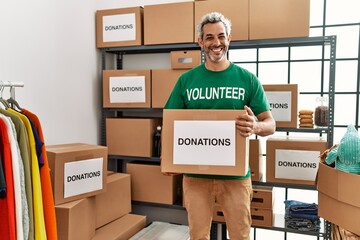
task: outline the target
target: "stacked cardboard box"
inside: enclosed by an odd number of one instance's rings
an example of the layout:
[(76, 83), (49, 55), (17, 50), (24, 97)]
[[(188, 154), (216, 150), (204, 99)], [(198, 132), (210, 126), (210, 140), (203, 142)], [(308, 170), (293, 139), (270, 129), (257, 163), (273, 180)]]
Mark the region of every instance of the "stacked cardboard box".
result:
[[(197, 25), (203, 15), (209, 12), (217, 11), (222, 13), (232, 21), (232, 40), (246, 40), (280, 38), (299, 37), (309, 37), (309, 30), (310, 0), (294, 0), (290, 2), (286, 0), (277, 0), (273, 1), (261, 0), (210, 0), (203, 1), (172, 3), (148, 5), (130, 8), (97, 10), (96, 14), (97, 48), (111, 47), (162, 44), (192, 43), (197, 42), (198, 37), (197, 32)], [(174, 18), (174, 13), (183, 17), (179, 18)]]
[[(53, 189), (58, 235), (58, 240), (64, 240), (91, 239), (97, 236), (100, 229), (106, 226), (109, 227), (114, 222), (120, 219), (133, 227), (128, 230), (122, 232), (124, 236), (133, 235), (144, 227), (146, 223), (146, 217), (144, 216), (130, 214), (131, 210), (130, 187), (130, 178), (129, 174), (115, 173), (107, 170), (107, 158), (108, 152), (107, 147), (80, 143), (73, 144), (53, 145), (47, 147), (47, 152), (51, 174)], [(100, 238), (106, 240), (117, 239), (115, 238)], [(127, 218), (136, 219), (136, 221), (131, 220), (126, 220)]]
[[(273, 223), (273, 199), (274, 201), (273, 187), (257, 186), (253, 190), (253, 198), (251, 204), (251, 208), (252, 226), (257, 226), (272, 227)], [(213, 215), (213, 221), (218, 222), (225, 223), (225, 217), (219, 204), (215, 204)]]

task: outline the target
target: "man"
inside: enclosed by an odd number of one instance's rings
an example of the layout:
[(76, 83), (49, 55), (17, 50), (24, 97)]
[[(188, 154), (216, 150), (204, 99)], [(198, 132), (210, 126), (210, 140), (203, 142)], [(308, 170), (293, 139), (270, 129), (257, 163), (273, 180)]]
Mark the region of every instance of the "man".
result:
[[(205, 15), (198, 26), (198, 43), (205, 53), (206, 59), (205, 63), (194, 68), (180, 76), (166, 104), (164, 109), (245, 109), (248, 114), (240, 116), (236, 119), (236, 127), (242, 136), (247, 137), (253, 134), (265, 136), (275, 133), (275, 122), (272, 116), (268, 102), (261, 84), (255, 75), (230, 62), (227, 58), (227, 53), (231, 38), (231, 22), (220, 13), (214, 12)], [(190, 174), (184, 174), (183, 183), (184, 202), (188, 215), (191, 240), (209, 239), (214, 203), (219, 203), (222, 209), (231, 240), (242, 239), (249, 239), (251, 224), (250, 206), (252, 195), (252, 187), (250, 169), (245, 176), (200, 175)], [(195, 89), (199, 89), (204, 93), (208, 93), (205, 98), (197, 98), (190, 93)], [(232, 94), (224, 93), (229, 90)]]

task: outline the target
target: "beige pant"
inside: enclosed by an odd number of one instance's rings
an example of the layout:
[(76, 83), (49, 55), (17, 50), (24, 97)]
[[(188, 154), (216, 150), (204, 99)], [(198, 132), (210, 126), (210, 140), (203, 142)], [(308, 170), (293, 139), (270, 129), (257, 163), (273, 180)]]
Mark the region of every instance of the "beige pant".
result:
[(190, 231), (190, 240), (210, 240), (210, 230), (212, 221), (214, 204), (216, 202), (221, 206), (225, 219), (228, 232), (231, 240), (248, 240), (250, 237), (251, 221), (250, 206), (252, 195), (252, 187), (251, 178), (240, 180), (220, 180), (214, 179), (196, 178), (184, 176), (183, 181), (184, 204), (188, 214), (188, 219)]

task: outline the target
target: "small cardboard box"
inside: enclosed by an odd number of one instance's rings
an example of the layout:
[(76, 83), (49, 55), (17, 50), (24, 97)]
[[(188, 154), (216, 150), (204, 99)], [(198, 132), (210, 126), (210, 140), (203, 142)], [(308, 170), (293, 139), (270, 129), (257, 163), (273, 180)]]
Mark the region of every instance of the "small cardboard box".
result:
[(71, 144), (53, 145), (47, 146), (47, 152), (49, 165), (51, 170), (50, 174), (53, 188), (54, 200), (54, 204), (56, 205), (99, 194), (106, 191), (107, 159), (108, 151), (107, 147), (81, 143), (73, 143)]
[(251, 208), (252, 226), (273, 227), (273, 217), (274, 219), (273, 209), (267, 209), (255, 208)]
[(273, 191), (273, 187), (265, 186), (254, 186), (253, 189), (253, 196), (252, 200), (251, 205), (252, 208), (271, 209), (273, 208), (274, 198)]
[(319, 164), (319, 157), (321, 153), (325, 151), (328, 147), (327, 141), (321, 138), (311, 138), (289, 137), (271, 137), (267, 139), (266, 148), (266, 182), (276, 182), (292, 184), (315, 185), (315, 180)]
[(192, 51), (172, 51), (170, 52), (171, 62), (171, 68), (174, 69), (190, 69), (195, 67), (201, 64), (201, 51), (199, 50), (194, 50)]
[[(164, 4), (148, 5), (144, 6), (144, 45), (161, 44), (184, 43), (189, 43), (193, 42), (194, 36), (194, 2), (180, 2), (178, 3), (170, 3)], [(180, 17), (173, 17), (175, 16), (182, 16)]]
[(310, 0), (294, 0), (290, 1), (286, 0), (275, 0), (271, 1), (265, 0), (251, 0), (249, 3), (249, 40), (260, 39), (285, 38), (296, 37), (309, 37), (310, 21)]
[(276, 122), (276, 127), (281, 128), (297, 128), (298, 120), (297, 122), (298, 104), (298, 84), (274, 84), (272, 85), (263, 85), (264, 90), (270, 105), (272, 114)]
[(251, 177), (252, 181), (261, 181), (263, 177), (264, 173), (264, 163), (263, 159), (261, 146), (260, 141), (259, 139), (250, 139), (249, 142), (249, 165), (251, 172)]
[[(139, 215), (135, 214), (128, 214), (120, 218), (119, 218), (100, 228), (96, 229), (95, 236), (90, 240), (117, 240), (128, 239), (144, 228), (146, 225), (146, 216)], [(84, 239), (83, 237), (78, 239)]]
[(181, 197), (182, 190), (182, 175), (166, 176), (163, 174), (161, 172), (159, 164), (153, 163), (147, 163), (131, 162), (126, 164), (127, 173), (131, 175), (132, 197), (133, 201), (147, 202), (165, 204), (173, 204), (177, 202)]
[(358, 235), (360, 235), (360, 223), (357, 219), (360, 215), (360, 192), (356, 190), (360, 184), (360, 175), (343, 172), (335, 169), (320, 162), (317, 181), (318, 199), (318, 212), (319, 216), (345, 229)]
[[(270, 209), (251, 208), (252, 226), (259, 226), (272, 227), (273, 223), (273, 211), (274, 210)], [(215, 204), (213, 212), (213, 221), (218, 222), (225, 223), (225, 218), (221, 208), (219, 204)]]
[(131, 190), (130, 175), (123, 173), (114, 173), (107, 176), (107, 191), (103, 193), (99, 194), (95, 196), (95, 201), (96, 223), (95, 227), (98, 228), (110, 222), (127, 214), (131, 212)]
[(106, 142), (108, 149), (110, 155), (135, 156), (140, 157), (153, 157), (153, 137), (156, 130), (156, 126), (160, 123), (157, 119), (127, 118), (106, 118)]
[(58, 205), (55, 205), (56, 219), (57, 224), (58, 240), (70, 240), (87, 239), (91, 239), (95, 234), (95, 211), (93, 211), (95, 207), (95, 201), (94, 197), (88, 197)]
[(143, 7), (133, 7), (131, 8), (126, 8), (112, 9), (100, 10), (96, 11), (96, 38), (97, 48), (113, 47), (126, 46), (138, 46), (143, 44)]
[(103, 108), (151, 108), (151, 70), (103, 70)]
[(163, 69), (155, 69), (151, 71), (152, 85), (151, 89), (152, 91), (152, 108), (163, 108), (165, 105), (178, 79), (181, 75), (187, 71), (188, 70), (183, 70)]
[(225, 17), (229, 18), (232, 24), (231, 36), (232, 36), (231, 41), (240, 40), (249, 40), (248, 32), (249, 33), (248, 27), (249, 19), (248, 20), (249, 14), (248, 10), (249, 8), (249, 0), (208, 0), (206, 1), (196, 1), (194, 6), (195, 10), (194, 19), (195, 23), (194, 30), (194, 42), (198, 42), (197, 26), (201, 20), (204, 15), (210, 12), (214, 12), (214, 11), (222, 13)]
[(162, 151), (161, 172), (187, 173), (202, 174), (227, 175), (234, 175), (243, 176), (247, 174), (249, 165), (249, 139), (241, 136), (236, 130), (235, 119), (241, 114), (245, 114), (245, 110), (196, 110), (192, 109), (180, 110), (176, 110), (164, 109), (163, 114), (162, 147)]

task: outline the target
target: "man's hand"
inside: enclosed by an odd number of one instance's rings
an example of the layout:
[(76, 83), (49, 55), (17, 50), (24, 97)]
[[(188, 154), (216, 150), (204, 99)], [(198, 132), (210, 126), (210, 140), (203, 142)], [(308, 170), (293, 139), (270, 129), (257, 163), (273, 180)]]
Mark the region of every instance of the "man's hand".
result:
[(249, 137), (250, 135), (255, 134), (256, 124), (257, 124), (255, 116), (251, 109), (247, 106), (244, 107), (244, 108), (248, 114), (240, 115), (236, 118), (236, 127), (239, 131), (241, 136), (245, 137)]

